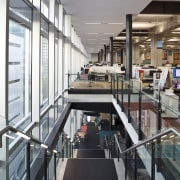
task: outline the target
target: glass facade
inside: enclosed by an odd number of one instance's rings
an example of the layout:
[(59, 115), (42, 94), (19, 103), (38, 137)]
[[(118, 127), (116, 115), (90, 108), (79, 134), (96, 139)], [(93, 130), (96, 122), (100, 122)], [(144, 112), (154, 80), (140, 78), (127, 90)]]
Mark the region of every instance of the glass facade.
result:
[[(86, 52), (81, 50), (82, 44), (78, 47), (78, 43), (71, 40), (70, 33), (74, 28), (72, 30), (71, 19), (69, 18), (65, 18), (66, 14), (60, 1), (38, 0), (9, 0), (1, 4), (1, 9), (7, 9), (1, 13), (2, 15), (3, 22), (7, 22), (7, 24), (2, 24), (3, 32), (6, 32), (6, 37), (1, 35), (6, 42), (2, 41), (0, 42), (0, 46), (4, 53), (0, 60), (3, 68), (2, 74), (5, 74), (7, 78), (0, 76), (0, 82), (3, 82), (2, 87), (6, 91), (2, 91), (1, 97), (4, 97), (5, 102), (1, 103), (1, 116), (5, 118), (7, 113), (6, 124), (25, 132), (40, 141), (44, 142), (60, 116), (64, 106), (63, 105), (62, 92), (65, 87), (64, 87), (66, 75), (64, 72), (70, 68), (68, 66), (71, 62), (70, 52), (75, 48), (84, 61), (86, 58)], [(6, 144), (0, 150), (0, 161), (7, 162), (2, 173), (0, 170), (0, 175), (2, 179), (24, 179), (26, 175), (27, 156), (26, 141), (21, 141), (19, 137), (16, 134), (10, 133), (4, 139)], [(31, 147), (31, 154), (30, 161), (32, 164), (40, 151), (40, 147), (36, 148), (32, 142)], [(66, 25), (66, 31), (69, 39), (68, 46), (68, 51), (64, 47), (64, 25)], [(63, 62), (66, 60), (62, 57), (66, 57), (67, 63)], [(64, 54), (68, 52), (69, 56)], [(80, 69), (76, 69), (77, 73)], [(82, 65), (85, 63), (82, 60)], [(80, 40), (77, 36), (76, 39)]]
[(49, 77), (48, 79), (49, 65), (49, 53), (48, 55), (49, 49), (49, 43), (48, 36), (49, 28), (48, 24), (45, 20), (41, 18), (41, 63), (40, 70), (41, 68), (40, 81), (40, 106), (42, 111), (46, 106), (47, 108), (48, 102), (48, 85)]
[[(9, 49), (8, 72), (8, 102), (8, 124), (9, 124), (18, 128), (23, 129), (31, 122), (31, 31), (32, 13), (32, 9), (26, 4), (21, 0), (15, 2), (10, 0), (10, 5), (9, 34)], [(28, 11), (21, 11), (21, 8), (26, 8)]]

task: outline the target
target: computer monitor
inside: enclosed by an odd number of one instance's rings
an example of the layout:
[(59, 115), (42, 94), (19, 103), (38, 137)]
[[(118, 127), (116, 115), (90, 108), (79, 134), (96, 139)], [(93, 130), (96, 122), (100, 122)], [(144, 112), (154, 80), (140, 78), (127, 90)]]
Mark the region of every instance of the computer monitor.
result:
[(173, 77), (176, 78), (180, 78), (180, 67), (177, 67), (173, 69)]
[(150, 70), (149, 72), (149, 76), (152, 77), (153, 77), (153, 73), (156, 73), (158, 71), (154, 70)]

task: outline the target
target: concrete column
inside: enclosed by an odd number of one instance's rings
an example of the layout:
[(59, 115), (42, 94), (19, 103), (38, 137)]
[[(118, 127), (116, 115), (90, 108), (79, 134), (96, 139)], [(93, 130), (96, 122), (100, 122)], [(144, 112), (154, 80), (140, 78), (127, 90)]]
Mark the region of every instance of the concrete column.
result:
[(162, 37), (154, 35), (152, 35), (151, 38), (151, 65), (156, 66), (162, 66), (162, 48), (158, 48), (157, 45), (157, 41), (161, 41), (162, 39)]
[(141, 64), (141, 60), (140, 56), (139, 45), (136, 44), (132, 46), (132, 64)]

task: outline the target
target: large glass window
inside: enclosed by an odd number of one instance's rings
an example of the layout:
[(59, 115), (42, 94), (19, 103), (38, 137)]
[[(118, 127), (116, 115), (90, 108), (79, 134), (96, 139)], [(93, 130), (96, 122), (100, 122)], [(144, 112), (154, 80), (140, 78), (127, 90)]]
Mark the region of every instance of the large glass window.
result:
[(49, 82), (49, 75), (48, 77), (49, 69), (49, 64), (48, 51), (49, 47), (48, 34), (49, 29), (48, 28), (48, 24), (45, 20), (41, 19), (41, 28), (42, 26), (41, 33), (41, 91), (40, 96), (41, 112), (46, 106), (47, 108), (48, 102)]
[(41, 0), (41, 13), (44, 14), (45, 17), (48, 18), (49, 10), (49, 0)]
[(9, 106), (9, 124), (18, 126), (24, 118), (29, 116), (31, 111), (31, 105), (30, 107), (31, 101), (31, 65), (30, 67), (31, 61), (30, 55), (31, 53), (31, 31), (27, 28), (19, 23), (16, 22), (12, 20), (10, 20), (9, 25), (9, 94), (8, 98)]

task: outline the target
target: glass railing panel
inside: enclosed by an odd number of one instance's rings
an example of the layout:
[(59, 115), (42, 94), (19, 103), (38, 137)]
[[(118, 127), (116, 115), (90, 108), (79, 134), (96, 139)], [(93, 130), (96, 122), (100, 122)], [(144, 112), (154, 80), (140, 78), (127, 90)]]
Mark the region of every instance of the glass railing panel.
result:
[(79, 89), (83, 90), (96, 89), (111, 90), (112, 84), (112, 75), (108, 75), (100, 73), (92, 73), (90, 74), (68, 74), (69, 79), (68, 82), (68, 89)]
[(163, 136), (159, 139), (157, 139), (156, 144), (156, 166), (157, 164), (156, 177), (158, 177), (160, 173), (165, 179), (170, 179), (175, 180), (180, 178), (180, 137), (173, 133), (169, 133), (169, 134)]
[(159, 103), (158, 99), (156, 99), (152, 93), (148, 93), (143, 89), (141, 93), (141, 112), (140, 121), (139, 119), (140, 125), (140, 130), (143, 138), (147, 138), (152, 136), (152, 134), (153, 134), (159, 130), (158, 127), (158, 123), (161, 124), (161, 119), (158, 114), (159, 112)]
[(43, 150), (45, 150), (41, 148), (43, 147), (39, 146), (41, 145), (33, 141), (31, 141), (30, 144), (30, 162), (32, 163), (38, 158), (43, 158), (44, 154), (43, 156)]
[(49, 156), (48, 154), (47, 159), (48, 163), (48, 167), (47, 171), (48, 171), (47, 175), (47, 179), (53, 179), (55, 175), (54, 172), (55, 172), (54, 169), (56, 168), (55, 161), (56, 160), (54, 154), (52, 154)]
[(58, 99), (58, 105), (57, 103), (58, 107), (57, 109), (58, 115), (59, 116), (60, 115), (63, 109), (63, 101), (62, 97)]
[[(27, 150), (26, 152), (27, 143), (28, 141), (18, 136), (17, 134), (10, 131), (7, 131), (1, 136), (2, 140), (2, 145), (0, 148), (0, 154), (1, 154), (0, 158), (1, 162), (0, 175), (1, 179), (22, 179), (25, 177), (26, 177), (27, 167), (26, 163), (27, 161)], [(7, 177), (8, 174), (8, 178)]]
[(135, 150), (134, 151), (135, 164), (136, 168), (135, 171), (135, 175), (137, 178), (138, 179), (143, 179), (150, 180), (151, 178), (151, 156), (144, 146), (142, 146), (140, 147)]
[(128, 103), (130, 111), (130, 117), (128, 117), (129, 122), (131, 122), (135, 130), (138, 132), (139, 126), (138, 127), (139, 123), (139, 115), (141, 108), (140, 110), (139, 97), (140, 96), (139, 93), (141, 90), (141, 81), (133, 80), (130, 81), (130, 85), (129, 88), (130, 86), (129, 93), (130, 93), (128, 101), (130, 101), (130, 103)]
[(50, 133), (53, 128), (55, 124), (55, 111), (54, 106), (52, 106), (49, 111), (49, 131)]
[(62, 96), (58, 98), (54, 104), (54, 112), (55, 116), (54, 114), (55, 119), (55, 123), (58, 119), (58, 118), (60, 115), (63, 109), (63, 105), (62, 102), (63, 104), (62, 97)]
[(117, 148), (120, 151), (121, 155), (120, 157), (123, 158), (125, 166), (126, 171), (125, 174), (131, 179), (148, 179), (146, 180), (153, 179), (169, 179), (176, 180), (180, 178), (180, 135), (178, 130), (173, 129), (169, 129), (162, 132), (162, 131), (158, 133), (153, 135), (150, 139), (133, 146), (127, 150), (122, 151), (119, 141), (119, 137), (115, 134), (115, 143), (114, 147), (118, 153)]
[(126, 77), (123, 77), (123, 79), (121, 82), (121, 86), (122, 90), (120, 92), (119, 90), (119, 95), (118, 95), (120, 100), (119, 102), (120, 108), (121, 106), (122, 111), (124, 111), (128, 118), (128, 103), (129, 95), (131, 90), (130, 90), (131, 88), (130, 81), (124, 78)]
[(49, 133), (49, 125), (50, 127), (49, 120), (49, 111), (48, 111), (41, 117), (40, 124), (40, 129), (39, 127), (40, 135), (40, 141), (43, 142), (44, 142), (44, 141), (48, 135)]
[(135, 178), (135, 165), (134, 152), (129, 152), (125, 154), (125, 159), (124, 159), (126, 167), (125, 166), (126, 169), (128, 178), (134, 180)]
[(62, 106), (63, 108), (67, 105), (68, 101), (68, 95), (67, 91), (63, 93), (62, 102)]

